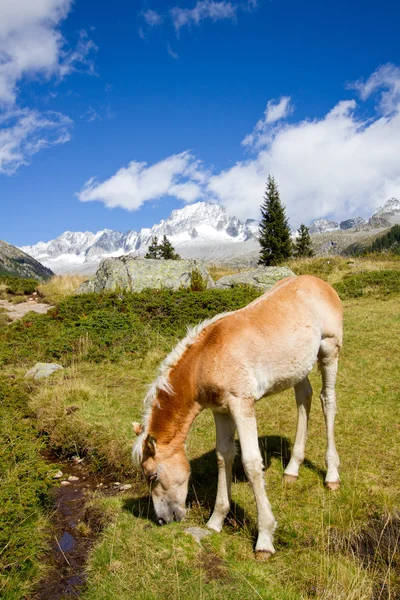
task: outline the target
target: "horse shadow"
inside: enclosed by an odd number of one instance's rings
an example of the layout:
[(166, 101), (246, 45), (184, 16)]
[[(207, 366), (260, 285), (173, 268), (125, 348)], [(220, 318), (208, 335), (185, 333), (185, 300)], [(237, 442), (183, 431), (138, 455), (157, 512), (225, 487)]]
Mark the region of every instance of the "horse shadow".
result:
[[(200, 506), (210, 514), (214, 507), (217, 489), (217, 462), (215, 448), (190, 461), (191, 469), (191, 475), (187, 500), (188, 506)], [(266, 471), (274, 458), (281, 462), (283, 471), (289, 462), (291, 453), (291, 444), (286, 437), (274, 436), (263, 436), (259, 438), (259, 444)], [(155, 521), (155, 516), (150, 496), (150, 494), (138, 494), (134, 497), (125, 498), (123, 502), (123, 509), (131, 513), (136, 517), (150, 521)], [(236, 530), (246, 528), (256, 535), (257, 525), (237, 502), (231, 501), (231, 509), (225, 524)], [(236, 440), (236, 453), (233, 468), (233, 482), (240, 482), (247, 481), (241, 460), (240, 445)], [(303, 467), (310, 469), (323, 481), (325, 476), (325, 472), (306, 458), (303, 463)], [(144, 484), (141, 491), (145, 489)]]

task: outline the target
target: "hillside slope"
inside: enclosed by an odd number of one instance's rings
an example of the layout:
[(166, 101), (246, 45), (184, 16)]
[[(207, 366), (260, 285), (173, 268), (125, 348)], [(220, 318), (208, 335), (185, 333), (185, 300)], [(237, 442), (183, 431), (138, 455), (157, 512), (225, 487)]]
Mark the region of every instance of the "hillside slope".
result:
[(48, 279), (55, 274), (49, 269), (45, 267), (38, 261), (16, 247), (11, 245), (4, 241), (0, 240), (0, 274), (4, 275), (4, 274), (36, 279), (41, 280)]

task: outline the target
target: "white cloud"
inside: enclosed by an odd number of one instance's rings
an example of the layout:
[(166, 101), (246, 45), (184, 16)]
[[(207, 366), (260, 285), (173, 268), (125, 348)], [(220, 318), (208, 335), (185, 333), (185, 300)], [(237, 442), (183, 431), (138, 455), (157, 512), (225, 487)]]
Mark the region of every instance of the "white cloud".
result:
[(163, 18), (162, 14), (161, 14), (154, 10), (150, 9), (147, 9), (149, 10), (143, 12), (142, 15), (147, 25), (151, 27), (161, 25)]
[(198, 25), (205, 19), (210, 19), (215, 22), (223, 19), (234, 20), (236, 17), (238, 6), (226, 1), (198, 0), (193, 9), (181, 8), (177, 6), (172, 8), (170, 12), (175, 29), (179, 31), (182, 26), (189, 26), (193, 24)]
[(0, 173), (13, 174), (22, 165), (28, 164), (31, 156), (39, 151), (52, 145), (69, 142), (72, 122), (69, 118), (62, 114), (50, 111), (43, 113), (27, 109), (14, 109), (0, 114)]
[(69, 49), (60, 31), (60, 25), (67, 16), (74, 0), (0, 0), (0, 171), (4, 173), (13, 173), (21, 165), (29, 163), (30, 157), (41, 149), (68, 140), (71, 122), (69, 118), (58, 113), (40, 113), (36, 110), (18, 108), (18, 84), (23, 79), (41, 79), (48, 80), (52, 77), (61, 79), (73, 71), (80, 70), (94, 75), (94, 64), (89, 55), (97, 48), (84, 30), (80, 32), (76, 48)]
[(91, 106), (90, 106), (84, 114), (82, 114), (80, 118), (85, 120), (88, 122), (102, 121), (103, 120), (99, 113)]
[(59, 29), (59, 25), (66, 17), (71, 7), (72, 0), (0, 0), (0, 103), (9, 105), (15, 103), (18, 91), (17, 87), (18, 81), (25, 77), (35, 77), (39, 75), (45, 78), (53, 76), (63, 77), (80, 66), (93, 73), (93, 64), (88, 58), (88, 54), (96, 47), (85, 31), (81, 31), (79, 40), (74, 50), (67, 50), (65, 41)]
[[(172, 194), (186, 202), (204, 199), (221, 203), (231, 213), (241, 218), (258, 218), (267, 177), (270, 173), (277, 179), (284, 204), (293, 227), (320, 217), (344, 218), (356, 215), (366, 216), (392, 196), (400, 198), (400, 103), (397, 90), (400, 83), (400, 71), (380, 67), (367, 81), (365, 89), (356, 84), (364, 99), (377, 93), (378, 110), (373, 117), (358, 116), (356, 99), (339, 101), (327, 114), (320, 118), (301, 120), (290, 124), (282, 120), (290, 108), (289, 98), (284, 97), (278, 102), (268, 102), (264, 116), (250, 135), (245, 137), (247, 147), (255, 153), (250, 158), (236, 163), (233, 167), (214, 174), (207, 170), (187, 152), (169, 157), (150, 167), (143, 163), (132, 162), (103, 183), (87, 182), (79, 195), (81, 200), (100, 200), (108, 206), (121, 206), (130, 210), (138, 209), (146, 201)], [(382, 112), (382, 106), (390, 107), (390, 111)]]
[(380, 97), (378, 106), (383, 115), (387, 115), (397, 110), (400, 102), (400, 68), (395, 65), (389, 63), (380, 67), (369, 77), (365, 83), (361, 80), (346, 86), (350, 89), (355, 89), (360, 93), (361, 99), (365, 100), (369, 98), (372, 94), (378, 90), (384, 90)]
[[(171, 20), (177, 35), (182, 27), (189, 27), (193, 25), (197, 26), (205, 20), (209, 19), (213, 22), (224, 20), (236, 21), (238, 12), (243, 11), (253, 11), (257, 6), (258, 0), (244, 0), (241, 2), (232, 2), (229, 0), (198, 0), (192, 8), (185, 8), (178, 6), (174, 6), (167, 12), (163, 14), (151, 9), (141, 13), (141, 15), (149, 28), (159, 26), (167, 20)], [(145, 33), (142, 27), (138, 31), (140, 37), (145, 40)]]
[(75, 48), (71, 50), (61, 52), (61, 58), (58, 70), (59, 77), (62, 78), (74, 71), (83, 72), (90, 75), (96, 75), (94, 60), (91, 57), (91, 53), (99, 50), (91, 38), (90, 38), (85, 30), (81, 30), (79, 33), (79, 38)]
[(291, 98), (287, 96), (282, 96), (279, 101), (272, 100), (268, 101), (264, 114), (264, 118), (260, 119), (257, 123), (252, 132), (245, 137), (242, 143), (245, 146), (253, 147), (260, 146), (266, 143), (270, 137), (271, 133), (270, 125), (288, 116), (293, 110), (291, 103)]
[(0, 5), (0, 54), (1, 58), (0, 71), (0, 102), (7, 103), (14, 103), (16, 99), (16, 83), (25, 75), (33, 76), (39, 74), (48, 77), (57, 70), (60, 53), (63, 43), (63, 38), (56, 26), (66, 17), (71, 5), (71, 0), (1, 0)]
[(167, 45), (167, 51), (170, 56), (175, 60), (177, 60), (179, 59), (179, 55), (174, 51), (172, 49), (169, 43)]
[(171, 156), (149, 167), (145, 162), (132, 161), (127, 167), (123, 167), (114, 175), (104, 182), (98, 183), (93, 177), (87, 181), (78, 195), (81, 201), (101, 200), (107, 206), (111, 208), (118, 206), (130, 210), (137, 210), (146, 201), (161, 198), (168, 195), (172, 195), (185, 202), (192, 202), (201, 197), (201, 190), (197, 181), (201, 176), (201, 165), (188, 151)]
[(400, 197), (400, 104), (396, 104), (395, 111), (389, 116), (377, 115), (370, 119), (357, 116), (355, 99), (340, 102), (321, 119), (306, 119), (293, 124), (287, 124), (265, 130), (260, 143), (256, 139), (256, 154), (252, 159), (237, 163), (234, 167), (211, 177), (208, 183), (209, 194), (239, 217), (257, 217), (266, 179), (269, 173), (275, 176), (280, 186), (281, 198), (285, 204), (292, 226), (296, 226), (301, 222), (309, 222), (315, 218), (334, 216), (338, 218), (360, 214), (366, 216), (391, 196)]

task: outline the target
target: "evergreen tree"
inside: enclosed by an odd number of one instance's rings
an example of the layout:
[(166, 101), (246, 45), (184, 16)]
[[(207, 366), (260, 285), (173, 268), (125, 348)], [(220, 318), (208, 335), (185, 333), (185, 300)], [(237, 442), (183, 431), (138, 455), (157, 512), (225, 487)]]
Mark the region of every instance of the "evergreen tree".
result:
[(160, 258), (165, 259), (176, 260), (180, 259), (180, 256), (176, 253), (174, 248), (171, 243), (168, 239), (166, 235), (164, 235), (161, 243), (159, 247), (160, 253)]
[(158, 239), (155, 235), (152, 239), (151, 243), (148, 248), (148, 250), (145, 256), (146, 259), (158, 259), (161, 257), (160, 254), (160, 246), (158, 243)]
[(291, 244), (290, 231), (284, 205), (281, 203), (277, 184), (274, 178), (269, 175), (267, 180), (266, 191), (263, 204), (261, 206), (261, 213), (262, 217), (260, 225), (259, 236), (259, 240), (261, 247), (259, 264), (270, 266), (278, 264), (290, 257), (291, 253)]
[(311, 240), (309, 230), (310, 229), (303, 224), (301, 224), (298, 230), (298, 235), (296, 241), (295, 248), (295, 252), (296, 256), (301, 257), (313, 257), (314, 253), (311, 246)]

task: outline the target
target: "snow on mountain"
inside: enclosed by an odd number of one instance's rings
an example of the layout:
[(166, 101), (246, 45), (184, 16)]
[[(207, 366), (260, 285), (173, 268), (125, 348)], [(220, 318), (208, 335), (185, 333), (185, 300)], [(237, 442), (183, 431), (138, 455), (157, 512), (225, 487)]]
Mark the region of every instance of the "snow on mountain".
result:
[(400, 223), (400, 200), (392, 197), (381, 207), (376, 210), (372, 215), (371, 219), (374, 223), (378, 219), (383, 219), (392, 225), (395, 224)]
[[(203, 202), (199, 202), (171, 212), (168, 218), (150, 228), (143, 228), (140, 232), (130, 231), (126, 233), (105, 229), (96, 233), (86, 232), (65, 232), (56, 239), (20, 248), (26, 253), (37, 259), (57, 273), (74, 272), (90, 273), (95, 271), (101, 259), (108, 257), (129, 254), (140, 256), (144, 255), (151, 240), (155, 235), (160, 239), (166, 234), (177, 251), (183, 257), (200, 258), (213, 260), (240, 253), (253, 253), (257, 248), (255, 237), (258, 231), (259, 223), (250, 219), (243, 223), (238, 219), (227, 214), (224, 208), (219, 205)], [(239, 242), (240, 248), (235, 248)]]
[[(228, 215), (222, 206), (205, 202), (198, 202), (173, 211), (169, 217), (150, 228), (143, 228), (138, 232), (133, 230), (123, 233), (107, 229), (95, 233), (89, 232), (65, 232), (57, 238), (46, 243), (40, 242), (32, 246), (22, 246), (21, 250), (33, 257), (57, 274), (69, 272), (94, 273), (103, 258), (128, 254), (136, 256), (144, 256), (153, 237), (157, 236), (160, 241), (165, 233), (178, 253), (184, 258), (197, 258), (212, 262), (239, 260), (243, 264), (257, 264), (259, 248), (257, 238), (260, 222), (250, 219), (244, 223), (235, 217)], [(388, 227), (395, 223), (400, 223), (400, 201), (391, 197), (385, 204), (374, 213), (367, 223), (360, 217), (345, 220), (340, 223), (325, 219), (318, 219), (309, 226), (310, 233), (314, 234), (358, 228), (366, 229)], [(291, 231), (292, 239), (296, 239), (296, 231)]]
[(321, 218), (314, 221), (310, 224), (309, 230), (311, 234), (318, 233), (322, 233), (339, 229), (339, 225), (337, 222)]

